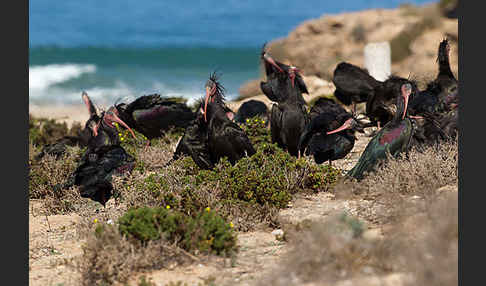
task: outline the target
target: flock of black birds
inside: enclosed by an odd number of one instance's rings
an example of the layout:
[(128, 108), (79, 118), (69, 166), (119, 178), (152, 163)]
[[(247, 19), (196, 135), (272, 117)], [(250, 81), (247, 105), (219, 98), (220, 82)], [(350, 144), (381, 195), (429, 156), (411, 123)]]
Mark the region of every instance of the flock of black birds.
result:
[[(263, 47), (260, 58), (264, 65), (267, 81), (260, 83), (261, 90), (273, 103), (270, 113), (263, 102), (252, 100), (245, 102), (235, 114), (225, 103), (224, 88), (215, 73), (211, 74), (205, 85), (205, 97), (198, 100), (195, 113), (184, 103), (155, 94), (142, 96), (130, 103), (117, 103), (99, 114), (87, 94), (83, 91), (82, 98), (88, 109), (90, 116), (79, 136), (60, 138), (56, 143), (45, 146), (37, 156), (39, 160), (44, 154), (59, 155), (65, 152), (66, 145), (88, 147), (72, 175), (65, 183), (55, 186), (57, 191), (77, 185), (82, 197), (88, 197), (105, 205), (112, 195), (113, 188), (111, 178), (113, 174), (132, 171), (136, 160), (122, 148), (114, 123), (128, 129), (134, 137), (133, 129), (144, 135), (148, 140), (163, 136), (172, 126), (186, 129), (167, 165), (183, 156), (190, 156), (201, 169), (212, 169), (222, 157), (227, 157), (232, 165), (242, 158), (257, 153), (248, 137), (238, 124), (253, 116), (264, 116), (270, 123), (271, 141), (297, 158), (303, 155), (313, 156), (317, 164), (344, 158), (353, 148), (356, 140), (355, 131), (364, 133), (364, 128), (374, 126), (379, 127), (354, 166), (346, 175), (359, 180), (389, 154), (393, 156), (409, 150), (411, 146), (424, 146), (438, 144), (444, 140), (454, 139), (458, 132), (458, 82), (450, 69), (449, 58), (450, 47), (447, 38), (439, 44), (438, 55), (439, 71), (437, 77), (427, 85), (426, 89), (421, 91), (414, 80), (393, 76), (382, 82), (375, 79), (365, 70), (357, 66), (344, 62), (337, 65), (333, 80), (336, 87), (334, 95), (339, 102), (325, 98), (319, 98), (308, 112), (308, 106), (302, 94), (310, 94), (298, 68), (275, 61)], [(356, 103), (366, 103), (367, 123), (356, 117)], [(341, 105), (352, 106), (350, 113)]]

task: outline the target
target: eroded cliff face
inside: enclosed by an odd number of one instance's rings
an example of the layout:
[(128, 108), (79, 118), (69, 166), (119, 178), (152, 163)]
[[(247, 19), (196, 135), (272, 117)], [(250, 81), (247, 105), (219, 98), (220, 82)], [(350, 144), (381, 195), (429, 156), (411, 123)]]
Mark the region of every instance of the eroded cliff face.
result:
[[(404, 5), (396, 9), (381, 9), (331, 15), (324, 14), (321, 18), (308, 20), (302, 23), (289, 33), (287, 37), (275, 40), (269, 43), (268, 49), (272, 57), (282, 62), (290, 63), (302, 69), (306, 76), (316, 76), (324, 80), (331, 81), (334, 69), (339, 62), (344, 61), (363, 67), (364, 63), (364, 48), (367, 43), (389, 41), (391, 46), (392, 54), (392, 73), (404, 77), (412, 76), (422, 84), (436, 76), (438, 69), (436, 61), (438, 46), (441, 40), (447, 37), (451, 45), (450, 62), (453, 73), (458, 77), (458, 20), (444, 17), (436, 3), (423, 6)], [(254, 81), (249, 81), (239, 90), (242, 96), (249, 96), (251, 92), (258, 92)]]

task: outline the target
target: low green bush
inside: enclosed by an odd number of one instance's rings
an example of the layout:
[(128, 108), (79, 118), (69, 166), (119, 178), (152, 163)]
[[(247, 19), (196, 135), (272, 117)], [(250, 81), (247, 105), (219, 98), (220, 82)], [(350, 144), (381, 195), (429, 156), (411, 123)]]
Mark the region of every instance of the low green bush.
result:
[(220, 254), (224, 253), (228, 254), (236, 250), (236, 236), (233, 232), (231, 224), (226, 222), (222, 217), (208, 207), (198, 213), (194, 216), (190, 216), (176, 210), (171, 210), (168, 205), (167, 207), (144, 207), (127, 211), (119, 220), (119, 230), (121, 234), (134, 238), (143, 242), (162, 239), (171, 243), (176, 243), (179, 247), (191, 252), (213, 253)]

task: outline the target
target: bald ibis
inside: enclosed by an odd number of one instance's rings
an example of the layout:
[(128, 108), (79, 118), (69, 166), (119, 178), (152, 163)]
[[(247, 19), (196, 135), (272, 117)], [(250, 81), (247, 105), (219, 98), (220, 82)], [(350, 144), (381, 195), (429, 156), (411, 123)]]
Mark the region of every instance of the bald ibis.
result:
[(165, 132), (172, 127), (179, 127), (184, 128), (188, 126), (190, 122), (194, 119), (194, 115), (190, 108), (184, 103), (179, 103), (176, 99), (163, 97), (158, 94), (143, 95), (127, 105), (126, 103), (115, 104), (113, 110), (128, 126), (144, 135), (148, 140), (164, 136)]
[(204, 101), (202, 98), (197, 105), (199, 108), (197, 109), (195, 117), (191, 123), (186, 128), (183, 135), (177, 145), (173, 157), (167, 164), (167, 165), (185, 155), (190, 156), (200, 169), (212, 169), (214, 165), (209, 155), (208, 138), (208, 126), (204, 120)]
[(224, 88), (218, 81), (217, 75), (213, 72), (205, 85), (206, 94), (205, 98), (199, 101), (198, 108), (194, 119), (185, 130), (184, 134), (181, 138), (178, 143), (172, 159), (166, 164), (168, 164), (184, 155), (190, 156), (201, 169), (212, 169), (221, 157), (227, 156), (230, 161), (233, 164), (245, 155), (252, 156), (255, 151), (251, 143), (246, 135), (233, 120), (234, 114), (231, 109), (226, 106), (224, 95)]
[(339, 104), (330, 99), (323, 98), (319, 98), (315, 104), (311, 109), (310, 113), (311, 121), (306, 127), (299, 140), (299, 149), (306, 149), (306, 155), (313, 155), (316, 163), (320, 164), (326, 161), (331, 165), (333, 160), (342, 159), (353, 149), (356, 138), (354, 134), (356, 131), (363, 132), (364, 126), (353, 115), (349, 113)]
[(268, 116), (268, 109), (266, 105), (261, 101), (252, 99), (245, 102), (241, 105), (236, 114), (234, 118), (234, 121), (238, 123), (245, 123), (246, 120), (253, 117), (258, 116), (266, 120)]
[(363, 178), (364, 173), (370, 171), (381, 161), (385, 159), (387, 155), (396, 156), (401, 152), (408, 151), (409, 144), (413, 133), (412, 120), (407, 117), (407, 108), (409, 97), (412, 92), (413, 86), (409, 83), (405, 83), (401, 87), (396, 97), (397, 112), (394, 115), (393, 119), (386, 124), (370, 141), (361, 155), (357, 163), (346, 175), (359, 180)]
[(309, 118), (306, 107), (307, 105), (301, 93), (308, 93), (307, 88), (297, 68), (275, 61), (265, 50), (265, 45), (261, 55), (261, 60), (263, 61), (267, 77), (267, 82), (261, 82), (260, 85), (263, 93), (271, 100), (278, 103), (272, 105), (270, 120), (270, 124), (272, 143), (276, 143), (281, 148), (288, 151), (293, 156), (300, 157), (302, 150), (297, 149), (300, 137), (305, 127), (309, 123)]
[(353, 105), (353, 112), (356, 112), (356, 103), (366, 102), (374, 93), (376, 88), (382, 84), (378, 81), (365, 70), (352, 64), (345, 62), (341, 62), (336, 67), (334, 71), (332, 80), (336, 88), (334, 95), (340, 102), (347, 106)]
[(458, 82), (451, 70), (449, 60), (450, 46), (447, 39), (444, 39), (439, 45), (437, 59), (439, 70), (436, 78), (427, 85), (426, 89), (411, 97), (409, 105), (409, 114), (414, 115), (419, 115), (424, 113), (441, 112), (446, 112), (452, 110), (454, 106), (454, 102), (457, 102), (458, 94)]
[(396, 100), (396, 94), (400, 94), (400, 90), (404, 84), (410, 84), (411, 88), (411, 97), (418, 93), (417, 85), (414, 81), (400, 77), (392, 75), (381, 84), (368, 99), (366, 103), (366, 114), (372, 123), (376, 124), (379, 128), (393, 119), (397, 111), (398, 106), (395, 104)]
[(410, 80), (392, 75), (384, 81), (379, 81), (374, 78), (365, 70), (357, 66), (342, 61), (336, 68), (334, 72), (333, 79), (336, 89), (334, 93), (335, 97), (341, 101), (344, 105), (349, 105), (353, 104), (353, 112), (356, 113), (355, 106), (356, 103), (366, 102), (366, 115), (370, 118), (371, 122), (379, 128), (392, 119), (396, 110), (395, 101), (395, 93), (400, 90), (402, 84), (408, 83), (412, 83), (412, 96), (418, 92), (416, 83)]
[(113, 175), (131, 171), (135, 164), (135, 159), (124, 150), (120, 145), (120, 140), (116, 129), (113, 123), (117, 122), (129, 130), (134, 138), (136, 138), (131, 128), (124, 122), (113, 112), (113, 111), (109, 110), (101, 114), (100, 122), (94, 127), (93, 132), (95, 136), (91, 138), (88, 144), (88, 148), (82, 157), (76, 169), (68, 181), (60, 187), (64, 189), (74, 185), (79, 187), (81, 197), (90, 198), (95, 201), (99, 202), (104, 206), (111, 197), (113, 188), (111, 181)]
[(249, 157), (256, 153), (254, 147), (244, 131), (234, 122), (228, 118), (228, 113), (225, 107), (224, 98), (224, 88), (219, 81), (215, 73), (213, 73), (205, 85), (206, 93), (203, 112), (204, 120), (207, 125), (209, 155), (214, 165), (223, 157), (227, 157), (231, 164), (235, 164), (240, 159), (245, 156)]
[(93, 129), (96, 124), (100, 121), (100, 118), (95, 107), (86, 92), (82, 92), (82, 99), (86, 106), (89, 112), (90, 116), (86, 122), (84, 128), (75, 136), (65, 136), (57, 140), (54, 143), (45, 145), (43, 148), (33, 159), (37, 161), (41, 159), (47, 154), (60, 158), (66, 151), (66, 146), (76, 146), (83, 147), (87, 146), (89, 141), (93, 136)]

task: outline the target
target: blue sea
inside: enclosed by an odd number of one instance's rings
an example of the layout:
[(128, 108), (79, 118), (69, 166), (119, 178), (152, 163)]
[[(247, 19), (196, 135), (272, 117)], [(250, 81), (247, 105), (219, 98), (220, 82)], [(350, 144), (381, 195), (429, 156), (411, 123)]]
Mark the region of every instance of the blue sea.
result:
[(238, 88), (246, 81), (259, 77), (259, 52), (264, 42), (287, 36), (289, 32), (303, 21), (325, 15), (376, 8), (395, 8), (404, 3), (421, 4), (436, 2), (423, 0), (353, 0), (331, 1), (314, 0), (300, 1), (255, 0), (221, 1), (214, 0), (200, 1), (147, 0), (143, 1), (111, 0), (96, 1), (92, 0), (76, 1), (31, 0), (29, 4), (29, 102), (36, 104), (81, 104), (81, 91), (86, 90), (97, 104), (108, 105), (119, 99), (127, 101), (145, 94), (158, 93), (168, 96), (182, 96), (191, 101), (202, 96), (204, 84), (211, 72), (219, 70), (228, 100), (238, 96)]

